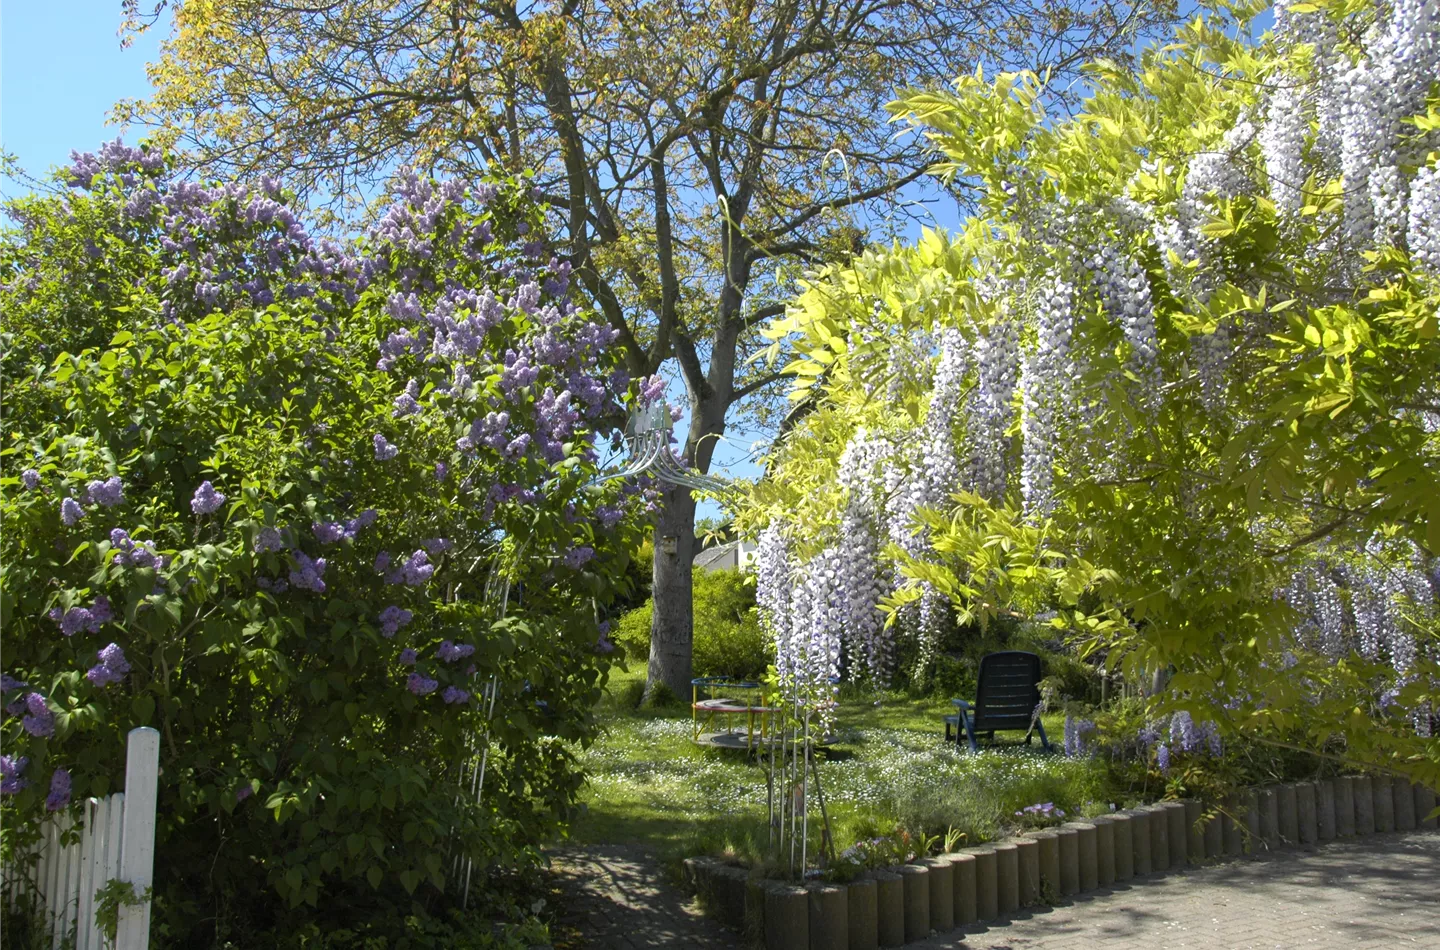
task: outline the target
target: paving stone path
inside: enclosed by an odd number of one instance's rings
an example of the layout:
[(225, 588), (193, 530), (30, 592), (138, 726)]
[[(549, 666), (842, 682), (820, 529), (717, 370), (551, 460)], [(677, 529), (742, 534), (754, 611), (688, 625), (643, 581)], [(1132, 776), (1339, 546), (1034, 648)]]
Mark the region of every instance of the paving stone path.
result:
[(740, 946), (738, 936), (700, 913), (692, 898), (670, 879), (659, 862), (642, 848), (623, 845), (605, 845), (579, 849), (561, 849), (551, 853), (559, 920), (551, 929), (556, 950), (642, 950), (646, 948), (682, 948), (698, 950), (731, 950)]
[[(1316, 851), (1286, 851), (1139, 881), (1130, 885), (1097, 891), (1053, 907), (1032, 909), (1009, 921), (974, 926), (907, 946), (919, 948), (965, 950), (1212, 950), (1351, 950), (1355, 948), (1440, 950), (1440, 834), (1383, 834), (1331, 843)], [(643, 850), (622, 845), (556, 852), (556, 874), (564, 907), (555, 945), (565, 950), (668, 947), (705, 949), (741, 947), (739, 936), (705, 919)]]
[(1097, 891), (1054, 907), (1031, 910), (1007, 922), (968, 928), (966, 933), (937, 936), (909, 946), (963, 950), (1182, 950), (1334, 950), (1358, 948), (1440, 950), (1440, 834), (1380, 834), (1330, 843), (1314, 852), (1286, 851), (1144, 880), (1133, 885)]

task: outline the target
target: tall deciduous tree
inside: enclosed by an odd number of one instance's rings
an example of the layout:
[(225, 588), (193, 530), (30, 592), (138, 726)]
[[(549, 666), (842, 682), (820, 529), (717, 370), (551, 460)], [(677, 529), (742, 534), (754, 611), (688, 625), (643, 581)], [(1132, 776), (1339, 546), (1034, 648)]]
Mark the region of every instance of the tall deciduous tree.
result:
[[(748, 365), (756, 324), (783, 311), (784, 268), (849, 254), (859, 236), (851, 215), (920, 178), (928, 160), (923, 140), (891, 134), (883, 107), (896, 89), (985, 63), (1067, 71), (1091, 57), (1122, 54), (1136, 36), (1169, 19), (1171, 3), (1014, 0), (612, 0), (522, 4), (504, 0), (181, 0), (171, 4), (175, 28), (151, 74), (156, 91), (150, 101), (121, 104), (121, 119), (154, 123), (169, 140), (190, 149), (199, 167), (243, 174), (282, 173), (343, 213), (357, 210), (353, 197), (403, 164), (463, 177), (488, 170), (534, 170), (537, 189), (561, 218), (565, 254), (586, 291), (621, 335), (632, 375), (652, 374), (673, 358), (689, 397), (690, 421), (682, 452), (685, 462), (706, 471), (736, 403), (767, 392), (775, 377)], [(690, 675), (691, 586), (695, 501), (683, 488), (667, 494), (657, 523), (650, 681), (683, 693)], [(144, 25), (130, 0), (131, 25)], [(845, 170), (826, 177), (827, 162)]]

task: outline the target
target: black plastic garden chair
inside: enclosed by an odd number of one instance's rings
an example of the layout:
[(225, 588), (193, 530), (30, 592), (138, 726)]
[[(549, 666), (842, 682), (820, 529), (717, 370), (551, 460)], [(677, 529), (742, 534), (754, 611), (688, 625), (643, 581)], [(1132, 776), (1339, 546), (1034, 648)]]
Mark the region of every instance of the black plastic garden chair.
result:
[(959, 709), (958, 715), (944, 717), (947, 742), (951, 741), (951, 727), (955, 729), (954, 740), (958, 746), (963, 728), (972, 752), (978, 752), (977, 734), (984, 733), (993, 744), (995, 731), (1026, 730), (1025, 743), (1030, 743), (1032, 733), (1038, 731), (1044, 751), (1052, 751), (1042, 723), (1035, 711), (1040, 702), (1039, 683), (1041, 676), (1040, 658), (1035, 654), (1019, 651), (1005, 651), (985, 655), (980, 662), (976, 699), (973, 705), (961, 698), (952, 701)]

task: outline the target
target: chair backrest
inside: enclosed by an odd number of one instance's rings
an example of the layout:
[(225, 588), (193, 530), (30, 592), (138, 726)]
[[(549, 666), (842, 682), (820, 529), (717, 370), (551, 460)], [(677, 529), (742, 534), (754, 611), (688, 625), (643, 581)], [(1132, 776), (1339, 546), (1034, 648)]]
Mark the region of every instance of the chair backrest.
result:
[(1033, 713), (1040, 700), (1038, 684), (1041, 678), (1040, 658), (1036, 654), (1020, 651), (1005, 651), (985, 655), (980, 662), (975, 711), (975, 730), (1006, 729), (1029, 729)]

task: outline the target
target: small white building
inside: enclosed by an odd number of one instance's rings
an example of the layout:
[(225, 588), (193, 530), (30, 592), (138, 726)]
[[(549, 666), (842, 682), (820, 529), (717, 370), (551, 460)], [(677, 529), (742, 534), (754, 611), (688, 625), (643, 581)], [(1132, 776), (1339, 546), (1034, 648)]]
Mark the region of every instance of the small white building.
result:
[(747, 570), (752, 567), (757, 546), (755, 542), (742, 540), (705, 548), (697, 555), (694, 562), (695, 566), (709, 571), (726, 570)]

